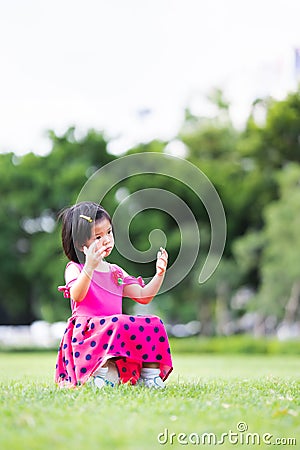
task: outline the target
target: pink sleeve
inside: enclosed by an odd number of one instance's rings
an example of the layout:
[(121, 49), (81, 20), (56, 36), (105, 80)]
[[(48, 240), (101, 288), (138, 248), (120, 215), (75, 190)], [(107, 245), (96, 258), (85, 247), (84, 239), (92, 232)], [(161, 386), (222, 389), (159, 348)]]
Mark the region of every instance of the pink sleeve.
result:
[(124, 286), (134, 284), (138, 284), (142, 287), (146, 286), (145, 285), (145, 283), (141, 276), (137, 277), (137, 278), (133, 276), (125, 276), (123, 280), (123, 284)]
[[(70, 298), (70, 289), (72, 285), (76, 280), (78, 278), (74, 278), (76, 279), (71, 280), (66, 284), (62, 286), (58, 286), (58, 291), (63, 292), (64, 299), (65, 298)], [(70, 264), (74, 264), (78, 267), (80, 268), (81, 267), (77, 264), (73, 262), (69, 262), (66, 267), (67, 268)]]
[(143, 280), (142, 277), (136, 277), (128, 275), (124, 276), (124, 272), (123, 271), (120, 267), (116, 265), (112, 265), (112, 275), (115, 283), (120, 285), (121, 284), (124, 286), (134, 284), (138, 284), (142, 287), (146, 286)]
[(70, 289), (72, 285), (76, 280), (77, 279), (74, 279), (70, 281), (65, 285), (61, 286), (58, 286), (58, 291), (63, 292), (64, 299), (65, 298), (70, 298)]

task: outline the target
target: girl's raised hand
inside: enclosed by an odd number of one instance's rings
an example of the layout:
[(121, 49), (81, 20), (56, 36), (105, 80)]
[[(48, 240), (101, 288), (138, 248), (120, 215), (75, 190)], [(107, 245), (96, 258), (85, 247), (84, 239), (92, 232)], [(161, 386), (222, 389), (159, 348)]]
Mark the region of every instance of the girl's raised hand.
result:
[(89, 268), (95, 269), (100, 262), (101, 262), (104, 257), (106, 252), (107, 246), (103, 245), (99, 246), (99, 242), (95, 240), (88, 248), (85, 246), (83, 247), (83, 251), (86, 257), (86, 263), (85, 261), (86, 266), (91, 267)]
[(166, 270), (168, 261), (168, 254), (164, 248), (160, 247), (160, 249), (157, 254), (156, 269), (156, 270), (157, 275), (161, 275), (160, 276), (164, 274)]

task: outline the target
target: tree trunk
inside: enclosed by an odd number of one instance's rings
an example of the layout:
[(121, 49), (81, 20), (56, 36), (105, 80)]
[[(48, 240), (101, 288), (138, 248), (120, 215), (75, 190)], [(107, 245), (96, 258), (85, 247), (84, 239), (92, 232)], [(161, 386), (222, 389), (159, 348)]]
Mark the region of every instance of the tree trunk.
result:
[(288, 301), (285, 308), (285, 313), (284, 322), (288, 323), (292, 323), (296, 321), (297, 319), (297, 314), (299, 309), (300, 293), (300, 282), (298, 281), (293, 283), (289, 300)]

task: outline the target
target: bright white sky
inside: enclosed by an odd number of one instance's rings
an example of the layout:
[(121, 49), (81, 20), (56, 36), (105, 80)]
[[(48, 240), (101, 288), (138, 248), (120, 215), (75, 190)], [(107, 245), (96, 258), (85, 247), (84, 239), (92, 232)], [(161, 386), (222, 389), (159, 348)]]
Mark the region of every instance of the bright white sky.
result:
[[(189, 106), (194, 113), (211, 114), (205, 98), (212, 86), (223, 88), (228, 99), (232, 101), (232, 116), (237, 125), (243, 123), (252, 101), (258, 96), (270, 93), (279, 97), (296, 86), (293, 71), (293, 49), (300, 46), (300, 0), (66, 0), (0, 0), (0, 50), (1, 60), (0, 83), (0, 151), (13, 151), (20, 154), (30, 151), (42, 154), (48, 151), (50, 143), (46, 136), (46, 130), (53, 129), (60, 134), (72, 125), (78, 126), (79, 134), (91, 127), (105, 131), (111, 137), (122, 136), (111, 146), (114, 151), (126, 150), (128, 145), (155, 137), (170, 139), (176, 135), (182, 121), (184, 107)], [(151, 109), (151, 114), (138, 114), (145, 109)]]

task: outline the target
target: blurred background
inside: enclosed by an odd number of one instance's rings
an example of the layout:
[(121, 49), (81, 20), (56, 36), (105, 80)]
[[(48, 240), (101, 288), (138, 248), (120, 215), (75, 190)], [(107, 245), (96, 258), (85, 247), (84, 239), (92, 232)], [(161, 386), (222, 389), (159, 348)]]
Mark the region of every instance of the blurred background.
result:
[[(81, 189), (92, 174), (109, 162), (125, 155), (141, 152), (167, 153), (186, 159), (203, 171), (217, 189), (225, 210), (228, 228), (226, 246), (222, 260), (213, 276), (203, 285), (198, 284), (197, 277), (210, 243), (210, 222), (190, 189), (174, 179), (152, 176), (131, 177), (108, 193), (102, 205), (112, 214), (124, 196), (143, 188), (160, 187), (177, 194), (192, 210), (201, 231), (201, 254), (190, 272), (180, 284), (154, 299), (148, 312), (159, 314), (167, 324), (170, 335), (177, 337), (246, 335), (275, 337), (279, 339), (300, 339), (300, 215), (300, 38), (299, 23), (300, 5), (297, 0), (250, 0), (240, 1), (156, 0), (145, 2), (139, 0), (77, 1), (0, 0), (1, 71), (0, 78), (0, 249), (1, 253), (0, 302), (0, 346), (51, 346), (60, 336), (70, 312), (69, 304), (56, 289), (62, 283), (66, 259), (62, 253), (57, 212), (75, 202)], [(134, 218), (130, 231), (132, 242), (138, 249), (145, 250), (150, 231), (159, 228), (165, 231), (171, 264), (176, 260), (180, 246), (180, 233), (174, 220), (161, 211), (145, 211)], [(115, 249), (112, 260), (134, 275), (151, 276), (155, 263), (142, 265), (124, 261)], [(124, 307), (127, 313), (139, 312), (134, 303), (125, 300)]]

